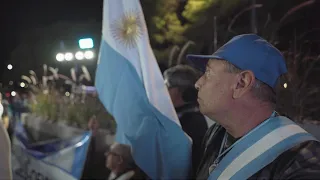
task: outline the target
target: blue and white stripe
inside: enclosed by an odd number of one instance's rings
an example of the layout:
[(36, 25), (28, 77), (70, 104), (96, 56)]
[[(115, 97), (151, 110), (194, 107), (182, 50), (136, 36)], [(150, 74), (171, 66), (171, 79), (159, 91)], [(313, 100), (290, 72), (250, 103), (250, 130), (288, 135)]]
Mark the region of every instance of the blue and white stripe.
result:
[(247, 135), (240, 139), (237, 143), (226, 155), (221, 161), (219, 165), (212, 171), (208, 179), (213, 180), (220, 180), (229, 179), (234, 180), (243, 179), (247, 179), (276, 159), (280, 155), (287, 150), (305, 141), (316, 140), (313, 136), (308, 133), (303, 129), (287, 118), (282, 116), (274, 117), (267, 120), (253, 130)]
[[(105, 0), (104, 2), (102, 38), (96, 76), (96, 86), (99, 97), (105, 107), (115, 118), (117, 125), (116, 141), (120, 143), (129, 144), (132, 148), (132, 153), (136, 163), (151, 179), (174, 179), (187, 177), (190, 168), (191, 148), (192, 143), (188, 136), (182, 130), (159, 68), (149, 43), (148, 34), (139, 0)], [(127, 13), (131, 13), (139, 19), (138, 26), (141, 35), (136, 38), (135, 46), (129, 47), (125, 46), (120, 39), (114, 37), (114, 31), (115, 27)]]
[[(25, 171), (27, 177), (30, 170), (35, 171), (45, 177), (52, 179), (56, 179), (75, 180), (81, 178), (86, 158), (87, 151), (90, 143), (91, 132), (85, 132), (81, 135), (65, 140), (59, 140), (55, 142), (49, 142), (39, 145), (34, 144), (30, 144), (28, 136), (22, 124), (17, 121), (16, 126), (15, 137), (12, 144), (13, 154), (12, 167), (13, 165), (14, 178), (19, 179), (24, 178), (17, 174), (16, 175), (16, 171)], [(26, 167), (24, 163), (28, 163), (30, 164)], [(25, 162), (24, 159), (30, 159)]]

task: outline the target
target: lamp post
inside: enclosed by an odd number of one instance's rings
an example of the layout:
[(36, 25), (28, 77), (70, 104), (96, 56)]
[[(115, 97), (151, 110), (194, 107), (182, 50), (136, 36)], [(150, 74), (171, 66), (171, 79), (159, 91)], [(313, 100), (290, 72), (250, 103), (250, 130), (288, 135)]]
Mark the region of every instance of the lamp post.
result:
[[(91, 38), (83, 38), (78, 41), (78, 45), (79, 49), (75, 51), (70, 51), (60, 52), (56, 54), (56, 61), (60, 63), (60, 62), (64, 62), (69, 63), (67, 62), (72, 62), (74, 67), (72, 68), (71, 69), (71, 75), (74, 82), (73, 84), (72, 82), (72, 90), (69, 95), (65, 94), (68, 96), (72, 95), (72, 93), (76, 88), (79, 84), (83, 77), (81, 79), (82, 74), (79, 78), (77, 78), (79, 73), (79, 63), (82, 61), (88, 61), (92, 60), (96, 57), (95, 53), (93, 49), (94, 45), (93, 39)], [(83, 65), (82, 67), (82, 72), (83, 70)], [(85, 72), (82, 73), (86, 74)]]

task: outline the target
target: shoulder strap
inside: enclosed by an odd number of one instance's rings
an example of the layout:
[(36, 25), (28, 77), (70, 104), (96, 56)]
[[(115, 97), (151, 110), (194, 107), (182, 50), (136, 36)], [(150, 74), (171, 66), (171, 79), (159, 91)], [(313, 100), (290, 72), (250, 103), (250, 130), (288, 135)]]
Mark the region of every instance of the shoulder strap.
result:
[[(287, 118), (279, 116), (274, 118), (272, 118), (269, 122), (265, 124), (265, 129), (263, 126), (259, 129), (258, 129), (247, 138), (243, 140), (243, 144), (236, 145), (223, 159), (216, 169), (210, 174), (209, 179), (216, 179), (220, 180), (231, 179), (237, 180), (238, 179), (247, 179), (275, 160), (277, 157), (287, 150), (303, 142), (312, 140), (316, 140), (313, 136)], [(249, 141), (255, 141), (247, 147), (240, 150), (239, 146), (244, 146), (244, 142)], [(263, 133), (263, 131), (267, 131), (264, 135), (259, 137), (259, 134)], [(273, 129), (269, 128), (273, 126)], [(266, 130), (271, 129), (268, 131)]]

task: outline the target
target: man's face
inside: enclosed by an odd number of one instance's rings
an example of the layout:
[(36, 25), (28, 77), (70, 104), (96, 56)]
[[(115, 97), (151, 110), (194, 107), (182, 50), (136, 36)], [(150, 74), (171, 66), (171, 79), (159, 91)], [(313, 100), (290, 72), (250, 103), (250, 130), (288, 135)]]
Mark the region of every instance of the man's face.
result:
[(171, 99), (174, 106), (174, 107), (178, 107), (182, 105), (183, 101), (182, 102), (182, 97), (181, 93), (177, 87), (171, 87), (173, 88), (168, 88), (168, 91)]
[(196, 87), (199, 91), (198, 92), (198, 101), (200, 110), (204, 115), (211, 116), (225, 111), (229, 109), (232, 98), (232, 87), (234, 83), (234, 79), (235, 75), (226, 71), (226, 66), (224, 62), (219, 60), (209, 60), (207, 64), (206, 71), (202, 77), (196, 82)]
[(123, 159), (121, 155), (117, 153), (120, 153), (116, 151), (118, 151), (116, 146), (118, 145), (112, 145), (109, 152), (106, 153), (106, 167), (112, 171), (117, 172), (119, 168), (123, 163)]

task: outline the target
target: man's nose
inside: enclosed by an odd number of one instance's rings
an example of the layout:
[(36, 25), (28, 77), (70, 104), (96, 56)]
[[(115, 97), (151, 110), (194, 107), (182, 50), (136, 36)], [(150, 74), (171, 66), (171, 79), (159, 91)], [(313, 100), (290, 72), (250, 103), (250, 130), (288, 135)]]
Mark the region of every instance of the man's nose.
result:
[(199, 90), (201, 86), (201, 82), (202, 76), (200, 79), (199, 78), (195, 84), (195, 88), (199, 91)]
[(196, 82), (195, 87), (199, 92), (200, 87)]

